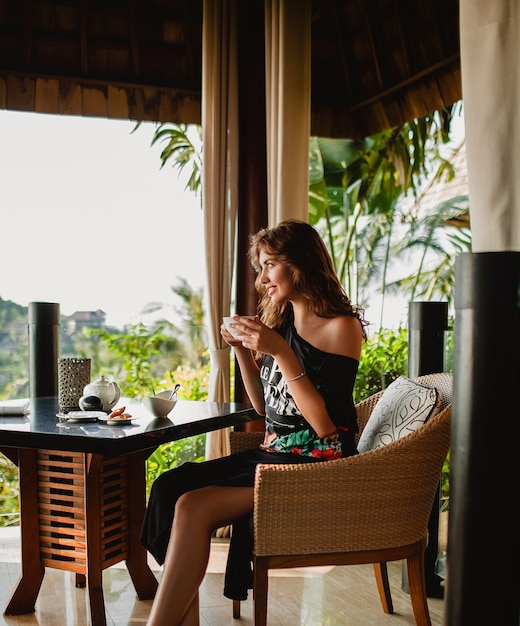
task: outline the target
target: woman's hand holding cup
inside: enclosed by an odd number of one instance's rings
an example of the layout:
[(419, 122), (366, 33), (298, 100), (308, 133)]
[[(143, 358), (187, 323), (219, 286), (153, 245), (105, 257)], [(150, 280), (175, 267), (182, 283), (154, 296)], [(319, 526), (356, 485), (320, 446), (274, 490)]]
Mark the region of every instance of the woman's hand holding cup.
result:
[(223, 323), (221, 326), (221, 335), (228, 344), (233, 347), (242, 346), (242, 337), (247, 334), (245, 325), (240, 320), (255, 320), (256, 316), (240, 316), (236, 314), (232, 316), (227, 316), (223, 318)]

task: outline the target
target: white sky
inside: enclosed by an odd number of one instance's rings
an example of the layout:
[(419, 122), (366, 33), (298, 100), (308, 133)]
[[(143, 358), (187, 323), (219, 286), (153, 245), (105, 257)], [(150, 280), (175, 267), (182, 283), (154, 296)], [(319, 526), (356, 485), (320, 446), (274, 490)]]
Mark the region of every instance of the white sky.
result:
[(105, 310), (108, 324), (118, 326), (143, 319), (139, 312), (150, 302), (163, 302), (171, 307), (180, 304), (170, 288), (182, 277), (198, 290), (205, 282), (202, 212), (194, 195), (186, 191), (177, 171), (167, 164), (161, 171), (160, 146), (151, 147), (154, 124), (144, 124), (132, 135), (135, 122), (89, 118), (0, 111), (0, 297), (25, 306), (31, 301), (58, 302), (62, 313), (68, 316), (78, 310)]

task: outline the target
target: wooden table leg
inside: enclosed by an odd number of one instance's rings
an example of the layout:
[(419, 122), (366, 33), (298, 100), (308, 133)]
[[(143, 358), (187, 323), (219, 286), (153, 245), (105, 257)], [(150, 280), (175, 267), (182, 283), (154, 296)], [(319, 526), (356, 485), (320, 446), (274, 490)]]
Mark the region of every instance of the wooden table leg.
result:
[(145, 600), (154, 598), (158, 584), (157, 579), (147, 564), (147, 552), (140, 540), (140, 534), (146, 506), (146, 460), (151, 451), (144, 451), (134, 453), (128, 466), (129, 490), (129, 518), (130, 522), (129, 533), (129, 553), (126, 564), (139, 599)]
[[(103, 569), (107, 564), (105, 560), (107, 556), (103, 548), (100, 521), (104, 519), (105, 500), (108, 494), (102, 492), (107, 470), (112, 461), (103, 459), (100, 455), (86, 454), (86, 501), (85, 505), (86, 517), (87, 561), (86, 583), (90, 616), (92, 626), (106, 626), (106, 620), (102, 580)], [(121, 478), (122, 484), (126, 483), (128, 502), (128, 546), (126, 564), (139, 599), (150, 599), (154, 597), (158, 584), (157, 580), (147, 564), (147, 553), (140, 541), (140, 532), (145, 510), (146, 498), (146, 480), (145, 463), (149, 452), (141, 451), (130, 455), (127, 462), (118, 471), (122, 471)]]
[(29, 449), (20, 449), (18, 454), (19, 468), (21, 547), (21, 575), (12, 593), (4, 612), (7, 615), (15, 615), (34, 612), (35, 605), (45, 572), (40, 556), (39, 539), (38, 496), (37, 465), (37, 451)]
[(102, 582), (102, 571), (103, 567), (102, 558), (101, 531), (100, 527), (102, 516), (101, 489), (102, 455), (87, 454), (85, 458), (86, 468), (85, 512), (86, 518), (86, 540), (87, 544), (86, 559), (86, 588), (88, 596), (87, 603), (91, 626), (106, 626), (106, 619), (104, 598)]

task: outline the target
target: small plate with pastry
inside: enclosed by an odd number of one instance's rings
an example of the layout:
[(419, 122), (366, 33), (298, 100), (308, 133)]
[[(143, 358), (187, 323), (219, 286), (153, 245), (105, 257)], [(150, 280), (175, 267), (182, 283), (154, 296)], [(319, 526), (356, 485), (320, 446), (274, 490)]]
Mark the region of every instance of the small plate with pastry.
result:
[(100, 422), (112, 425), (126, 425), (131, 423), (135, 418), (130, 414), (125, 412), (126, 407), (123, 406), (114, 410), (108, 414), (104, 414), (103, 417), (98, 418)]

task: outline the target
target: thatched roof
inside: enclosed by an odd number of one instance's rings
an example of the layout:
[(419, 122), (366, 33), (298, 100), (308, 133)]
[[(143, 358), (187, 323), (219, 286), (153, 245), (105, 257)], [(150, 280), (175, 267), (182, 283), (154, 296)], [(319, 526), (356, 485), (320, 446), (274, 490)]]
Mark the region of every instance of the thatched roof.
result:
[[(202, 0), (32, 0), (29, 4), (15, 0), (0, 0), (0, 108), (41, 112), (145, 120), (201, 123)], [(458, 0), (312, 0), (312, 134), (333, 137), (363, 137), (449, 105), (461, 98)], [(263, 0), (238, 3), (242, 13)], [(246, 53), (240, 55), (241, 62), (247, 64), (254, 61)]]

